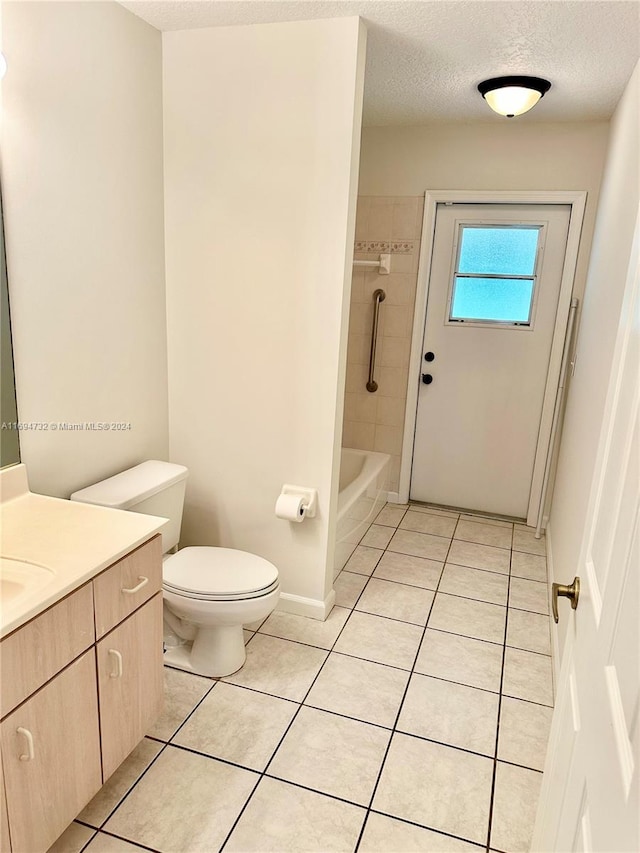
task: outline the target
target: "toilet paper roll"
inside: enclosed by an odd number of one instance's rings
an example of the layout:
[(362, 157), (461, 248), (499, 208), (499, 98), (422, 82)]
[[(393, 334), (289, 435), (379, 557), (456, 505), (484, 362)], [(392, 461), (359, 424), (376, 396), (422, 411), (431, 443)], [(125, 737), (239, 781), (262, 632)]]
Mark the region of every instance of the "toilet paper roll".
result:
[(305, 517), (305, 510), (303, 506), (304, 498), (294, 494), (280, 494), (277, 500), (275, 510), (276, 516), (280, 518), (295, 522), (302, 522)]

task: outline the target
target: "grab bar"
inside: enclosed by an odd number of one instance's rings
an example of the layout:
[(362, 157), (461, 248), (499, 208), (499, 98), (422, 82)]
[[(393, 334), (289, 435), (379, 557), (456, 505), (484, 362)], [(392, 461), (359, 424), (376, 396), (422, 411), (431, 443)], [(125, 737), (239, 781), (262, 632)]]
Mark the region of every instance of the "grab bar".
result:
[(373, 294), (374, 306), (371, 344), (368, 380), (366, 384), (367, 391), (374, 392), (378, 390), (378, 385), (374, 378), (377, 338), (379, 315), (379, 311), (380, 303), (387, 297), (383, 289), (376, 289)]
[(544, 513), (547, 501), (547, 494), (552, 491), (552, 483), (550, 488), (551, 473), (557, 452), (556, 443), (562, 428), (561, 414), (563, 410), (565, 390), (570, 375), (570, 370), (573, 365), (570, 361), (570, 356), (573, 333), (579, 301), (575, 296), (570, 304), (565, 335), (565, 342), (561, 365), (558, 387), (557, 391), (548, 450), (546, 459), (535, 533), (535, 538), (540, 540), (542, 533), (542, 527), (544, 519)]

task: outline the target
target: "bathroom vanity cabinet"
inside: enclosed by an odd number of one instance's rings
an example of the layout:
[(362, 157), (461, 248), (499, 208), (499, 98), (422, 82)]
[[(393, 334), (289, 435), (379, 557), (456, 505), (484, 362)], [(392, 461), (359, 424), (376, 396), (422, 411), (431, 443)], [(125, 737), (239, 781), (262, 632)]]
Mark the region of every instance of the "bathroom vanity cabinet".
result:
[(163, 698), (162, 648), (161, 537), (157, 535), (0, 641), (2, 676), (0, 687), (0, 736), (4, 790), (0, 828), (2, 849), (20, 853), (44, 853), (144, 736), (161, 711)]

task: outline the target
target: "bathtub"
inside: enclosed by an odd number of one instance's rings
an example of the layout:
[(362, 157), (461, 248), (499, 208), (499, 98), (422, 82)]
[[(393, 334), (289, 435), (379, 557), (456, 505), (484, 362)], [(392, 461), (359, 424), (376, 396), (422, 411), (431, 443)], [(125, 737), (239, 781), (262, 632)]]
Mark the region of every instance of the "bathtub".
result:
[(347, 448), (343, 448), (341, 457), (335, 555), (334, 560), (334, 576), (342, 569), (362, 537), (387, 499), (389, 455), (382, 453)]

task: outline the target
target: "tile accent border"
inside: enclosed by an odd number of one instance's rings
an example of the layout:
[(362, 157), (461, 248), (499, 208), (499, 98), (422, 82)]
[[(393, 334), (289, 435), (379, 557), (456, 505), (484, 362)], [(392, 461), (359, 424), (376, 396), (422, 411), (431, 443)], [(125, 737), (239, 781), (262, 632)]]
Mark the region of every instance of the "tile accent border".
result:
[(381, 252), (397, 254), (413, 254), (415, 246), (415, 241), (355, 241), (354, 248), (354, 252)]

